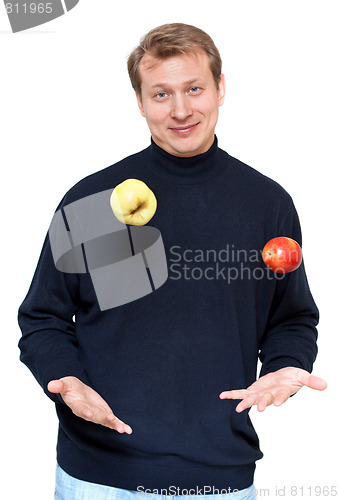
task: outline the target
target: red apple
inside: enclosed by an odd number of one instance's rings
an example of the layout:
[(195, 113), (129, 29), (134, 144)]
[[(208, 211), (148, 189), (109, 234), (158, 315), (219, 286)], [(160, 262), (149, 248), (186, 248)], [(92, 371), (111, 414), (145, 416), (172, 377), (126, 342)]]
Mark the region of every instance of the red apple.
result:
[(288, 237), (276, 237), (267, 242), (263, 249), (262, 256), (265, 263), (272, 271), (281, 274), (292, 272), (299, 267), (302, 261), (302, 251), (300, 245), (294, 240)]

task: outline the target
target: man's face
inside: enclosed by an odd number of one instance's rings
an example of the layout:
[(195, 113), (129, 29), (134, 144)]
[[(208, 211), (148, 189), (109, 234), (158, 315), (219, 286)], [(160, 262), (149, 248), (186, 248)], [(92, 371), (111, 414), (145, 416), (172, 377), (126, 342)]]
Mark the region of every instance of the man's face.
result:
[(203, 153), (210, 148), (214, 140), (214, 132), (218, 117), (218, 108), (224, 103), (225, 85), (224, 75), (221, 75), (219, 86), (217, 90), (209, 64), (208, 55), (202, 51), (198, 51), (194, 54), (192, 53), (174, 56), (166, 59), (158, 59), (147, 54), (143, 58), (140, 65), (141, 87), (141, 98), (137, 95), (140, 112), (146, 119), (154, 141), (157, 145), (172, 155), (182, 157), (189, 157)]

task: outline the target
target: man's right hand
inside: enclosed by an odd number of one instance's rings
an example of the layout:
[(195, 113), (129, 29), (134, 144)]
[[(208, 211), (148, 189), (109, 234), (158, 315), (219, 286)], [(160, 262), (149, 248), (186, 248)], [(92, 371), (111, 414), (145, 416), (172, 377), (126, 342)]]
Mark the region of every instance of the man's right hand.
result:
[(64, 401), (71, 409), (75, 415), (88, 421), (108, 427), (120, 433), (132, 433), (131, 427), (124, 423), (114, 415), (111, 409), (101, 396), (95, 391), (75, 377), (69, 376), (57, 380), (53, 380), (48, 383), (47, 389), (52, 393), (60, 393)]

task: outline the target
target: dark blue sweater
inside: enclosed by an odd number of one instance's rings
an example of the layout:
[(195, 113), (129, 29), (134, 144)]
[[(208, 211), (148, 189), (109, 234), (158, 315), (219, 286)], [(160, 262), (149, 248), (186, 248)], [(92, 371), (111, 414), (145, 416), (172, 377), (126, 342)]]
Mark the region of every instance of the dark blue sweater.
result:
[[(168, 278), (162, 286), (141, 298), (106, 310), (101, 310), (89, 273), (65, 273), (56, 269), (47, 235), (30, 289), (19, 310), (21, 360), (28, 366), (49, 397), (55, 401), (60, 424), (57, 451), (57, 461), (65, 471), (79, 479), (127, 489), (193, 488), (211, 486), (221, 489), (243, 489), (252, 483), (256, 460), (263, 456), (247, 410), (239, 414), (235, 411), (236, 401), (218, 399), (221, 391), (249, 387), (256, 380), (258, 357), (262, 363), (260, 376), (290, 365), (311, 371), (317, 352), (316, 347), (318, 311), (310, 292), (303, 266), (288, 275), (275, 276), (262, 262), (260, 251), (268, 240), (277, 236), (289, 236), (301, 243), (301, 233), (297, 214), (290, 196), (275, 182), (221, 150), (216, 140), (206, 153), (190, 158), (173, 157), (152, 142), (148, 148), (82, 180), (67, 192), (58, 208), (94, 194), (111, 189), (129, 177), (143, 180), (154, 192), (158, 201), (157, 211), (148, 225), (160, 230), (167, 258)], [(116, 415), (133, 428), (132, 435), (122, 434), (76, 417), (58, 395), (47, 392), (47, 382), (64, 376), (75, 376), (97, 391), (106, 401)]]

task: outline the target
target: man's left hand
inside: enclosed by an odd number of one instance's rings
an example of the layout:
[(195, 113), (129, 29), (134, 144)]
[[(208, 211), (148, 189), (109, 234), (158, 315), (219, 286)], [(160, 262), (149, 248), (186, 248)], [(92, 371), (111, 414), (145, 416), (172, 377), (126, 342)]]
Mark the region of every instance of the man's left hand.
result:
[(223, 392), (219, 395), (220, 399), (239, 399), (243, 400), (237, 406), (235, 411), (240, 412), (257, 404), (257, 411), (264, 411), (266, 407), (270, 405), (279, 406), (285, 402), (289, 397), (297, 392), (304, 386), (321, 391), (327, 388), (327, 382), (321, 378), (317, 377), (302, 369), (293, 367), (286, 367), (263, 376), (246, 389), (232, 390)]

